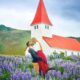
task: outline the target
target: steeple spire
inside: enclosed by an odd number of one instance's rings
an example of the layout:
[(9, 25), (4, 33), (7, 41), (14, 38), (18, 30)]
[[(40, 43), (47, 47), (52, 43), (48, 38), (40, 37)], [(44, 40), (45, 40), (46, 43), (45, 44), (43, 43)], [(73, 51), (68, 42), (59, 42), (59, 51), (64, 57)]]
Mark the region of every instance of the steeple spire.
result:
[(48, 24), (48, 25), (52, 25), (52, 24), (49, 19), (47, 14), (45, 6), (43, 0), (40, 0), (39, 3), (36, 13), (34, 19), (31, 24), (32, 25), (33, 25), (41, 23)]

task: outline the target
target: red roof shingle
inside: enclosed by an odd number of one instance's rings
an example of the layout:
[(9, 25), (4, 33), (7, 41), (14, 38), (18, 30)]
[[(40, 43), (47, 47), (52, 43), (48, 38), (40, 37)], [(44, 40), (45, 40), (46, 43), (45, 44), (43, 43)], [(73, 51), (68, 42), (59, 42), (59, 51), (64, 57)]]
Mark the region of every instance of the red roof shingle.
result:
[(64, 37), (56, 35), (55, 34), (52, 38), (44, 37), (43, 38), (44, 40), (50, 47), (55, 48), (59, 48), (71, 50), (78, 51), (80, 51), (80, 43), (75, 39)]

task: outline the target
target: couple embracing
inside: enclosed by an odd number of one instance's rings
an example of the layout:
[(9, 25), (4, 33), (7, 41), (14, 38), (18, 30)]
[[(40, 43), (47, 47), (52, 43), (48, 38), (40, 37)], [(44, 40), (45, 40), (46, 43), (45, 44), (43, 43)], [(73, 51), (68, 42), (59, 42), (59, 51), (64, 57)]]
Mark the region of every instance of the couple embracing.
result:
[(41, 76), (42, 73), (44, 77), (45, 75), (49, 69), (48, 62), (47, 64), (47, 59), (44, 53), (43, 52), (42, 47), (40, 43), (36, 38), (32, 38), (30, 42), (29, 40), (26, 44), (27, 47), (26, 52), (26, 57), (28, 52), (32, 57), (33, 66), (36, 71), (37, 68), (37, 70)]

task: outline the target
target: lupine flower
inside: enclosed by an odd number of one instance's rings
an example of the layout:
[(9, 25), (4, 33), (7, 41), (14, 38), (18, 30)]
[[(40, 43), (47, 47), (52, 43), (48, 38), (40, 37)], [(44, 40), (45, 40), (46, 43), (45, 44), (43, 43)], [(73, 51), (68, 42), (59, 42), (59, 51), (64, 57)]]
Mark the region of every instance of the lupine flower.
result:
[(60, 78), (62, 77), (61, 73), (62, 72), (58, 71), (57, 70), (56, 75), (59, 79)]
[(80, 61), (79, 61), (75, 63), (77, 64), (75, 65), (80, 65)]
[(48, 72), (45, 76), (46, 80), (50, 80), (50, 74)]
[(77, 80), (80, 80), (80, 78), (77, 78)]
[(73, 55), (70, 57), (74, 60), (78, 61), (79, 59), (79, 57), (75, 55)]
[(67, 79), (68, 77), (68, 73), (64, 72), (62, 76), (63, 78)]
[[(34, 75), (35, 73), (34, 69), (32, 67), (32, 72), (31, 71), (29, 67), (28, 68), (29, 64), (32, 64), (31, 59), (31, 58), (22, 57), (18, 56), (19, 57), (13, 56), (0, 56), (0, 77), (6, 73), (2, 71), (4, 71), (7, 70), (10, 74), (10, 80), (21, 80), (19, 79), (24, 80), (29, 80), (33, 79), (33, 77), (35, 77), (35, 80), (36, 80), (36, 76), (37, 76), (37, 79), (40, 79), (38, 78), (39, 76), (38, 75), (33, 76), (31, 75), (33, 74)], [(79, 76), (80, 72), (80, 61), (74, 62), (69, 60), (57, 59), (53, 59), (51, 63), (51, 61), (49, 61), (48, 60), (49, 64), (54, 63), (50, 66), (54, 67), (53, 66), (55, 67), (55, 63), (57, 68), (56, 70), (52, 70), (48, 71), (48, 73), (46, 75), (46, 80), (51, 80), (51, 78), (56, 78), (56, 76), (59, 80), (63, 78), (63, 80), (66, 79), (67, 80), (67, 78), (72, 77), (75, 79), (75, 76), (77, 80), (80, 80)], [(62, 75), (61, 72), (59, 70), (60, 67), (63, 67), (64, 69), (64, 71)], [(8, 79), (7, 75), (6, 78), (7, 79)]]
[(56, 70), (52, 70), (51, 72), (51, 76), (54, 77), (56, 76)]

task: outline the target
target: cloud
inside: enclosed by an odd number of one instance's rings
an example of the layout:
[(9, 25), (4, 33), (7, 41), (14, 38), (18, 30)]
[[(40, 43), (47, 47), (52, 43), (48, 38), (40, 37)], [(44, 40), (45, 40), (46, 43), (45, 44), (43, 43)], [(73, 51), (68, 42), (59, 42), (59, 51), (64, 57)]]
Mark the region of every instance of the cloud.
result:
[[(66, 19), (73, 19), (79, 21), (80, 21), (80, 15), (79, 17), (80, 13), (80, 0), (52, 0), (48, 1), (50, 0), (47, 1), (45, 0), (47, 9), (48, 9), (48, 13), (49, 11), (51, 15), (57, 15), (65, 18)], [(50, 6), (47, 6), (48, 5)]]
[(61, 17), (57, 16), (53, 16), (52, 19), (54, 21), (53, 26), (54, 24), (53, 29), (53, 33), (58, 35), (67, 36), (75, 36), (76, 38), (76, 36), (80, 37), (80, 23), (74, 20), (67, 20)]
[(0, 0), (0, 7), (5, 8), (12, 9), (10, 8), (15, 8), (19, 10), (27, 10), (27, 7), (29, 9), (30, 8), (34, 8), (36, 6), (34, 5), (38, 5), (35, 3), (39, 1), (34, 0), (30, 1), (32, 0)]
[[(69, 36), (79, 36), (80, 38), (80, 4), (79, 6), (80, 0), (44, 0), (44, 3), (46, 7), (47, 11), (48, 14), (51, 21), (53, 25), (53, 33), (58, 35)], [(30, 25), (35, 15), (36, 10), (38, 5), (39, 0), (0, 0), (0, 24), (4, 24), (4, 25), (19, 29), (30, 29), (31, 26)]]
[[(31, 14), (34, 12), (32, 10), (21, 12), (14, 9), (0, 9), (1, 13), (0, 11), (0, 24), (5, 24), (3, 25), (14, 27), (12, 28), (24, 29), (29, 29), (29, 27), (27, 26), (30, 26), (32, 20), (32, 16), (33, 18), (34, 14)], [(28, 9), (27, 8), (27, 10), (28, 10)], [(27, 28), (27, 27), (28, 27), (28, 28)]]

